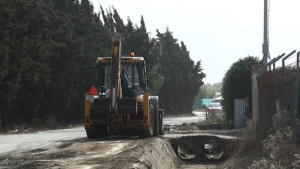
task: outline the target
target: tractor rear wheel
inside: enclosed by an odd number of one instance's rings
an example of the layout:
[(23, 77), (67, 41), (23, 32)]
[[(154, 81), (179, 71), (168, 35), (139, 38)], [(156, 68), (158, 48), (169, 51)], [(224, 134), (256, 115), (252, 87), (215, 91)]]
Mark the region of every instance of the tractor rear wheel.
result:
[(149, 114), (150, 117), (149, 120), (150, 123), (148, 128), (144, 131), (142, 131), (139, 133), (139, 137), (141, 138), (145, 138), (153, 136), (154, 128), (155, 128), (154, 125), (155, 125), (154, 118), (154, 110), (152, 105), (150, 105)]
[(95, 139), (103, 137), (107, 137), (109, 134), (109, 132), (108, 125), (102, 125), (100, 126), (96, 127), (98, 128), (92, 128), (86, 129), (86, 133), (88, 138), (91, 139)]
[(159, 117), (159, 113), (157, 109), (155, 109), (154, 114), (154, 127), (153, 136), (158, 136), (159, 135), (160, 123)]
[(95, 129), (86, 129), (86, 134), (89, 139), (94, 139), (99, 138), (99, 135), (97, 130)]

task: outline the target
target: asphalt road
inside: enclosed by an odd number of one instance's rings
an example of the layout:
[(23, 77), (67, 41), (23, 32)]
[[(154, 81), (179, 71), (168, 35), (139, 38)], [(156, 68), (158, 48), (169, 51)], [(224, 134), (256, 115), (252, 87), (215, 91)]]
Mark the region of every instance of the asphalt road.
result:
[(185, 123), (188, 124), (194, 123), (198, 123), (205, 120), (206, 118), (206, 114), (205, 112), (195, 111), (192, 113), (196, 115), (195, 116), (187, 117), (181, 117), (169, 118), (165, 118), (164, 121), (164, 125), (180, 125)]
[[(68, 129), (53, 130), (41, 132), (34, 133), (18, 134), (14, 134), (0, 135), (0, 154), (5, 153), (11, 151), (17, 150), (21, 152), (24, 151), (32, 150), (40, 148), (49, 146), (58, 145), (67, 140), (79, 138), (85, 138), (86, 136), (85, 132), (84, 127), (78, 127), (74, 128)], [(197, 116), (187, 117), (165, 118), (163, 123), (166, 125), (180, 125), (184, 123), (196, 123), (205, 120), (205, 112), (192, 112)]]
[(53, 130), (42, 132), (33, 133), (19, 134), (14, 134), (0, 135), (0, 154), (5, 153), (11, 151), (17, 150), (21, 152), (24, 151), (32, 150), (44, 147), (52, 146), (61, 144), (63, 141), (73, 139), (79, 138), (86, 137), (84, 128), (82, 127), (78, 127), (74, 128), (68, 129)]
[[(137, 137), (126, 137), (114, 136), (104, 139), (88, 140), (83, 126), (67, 129), (63, 129), (21, 134), (4, 134), (0, 135), (0, 168), (75, 168), (149, 168), (150, 165), (154, 168), (182, 168), (182, 166), (177, 163), (177, 158), (170, 145), (166, 139), (158, 137), (144, 139), (140, 139)], [(175, 125), (195, 123), (205, 120), (205, 112), (194, 112), (195, 116), (187, 117), (165, 118), (163, 123), (166, 125)], [(196, 165), (190, 166), (183, 166), (183, 168), (192, 168)], [(213, 167), (204, 165), (204, 167), (213, 168)], [(202, 165), (197, 165), (197, 167), (202, 167)], [(159, 158), (163, 156), (166, 158)]]
[(146, 169), (152, 166), (152, 168), (162, 168), (169, 169), (178, 168), (177, 163), (177, 157), (167, 139), (157, 137), (142, 139), (137, 137), (119, 136), (109, 136), (108, 138), (100, 139), (87, 139), (85, 132), (84, 127), (77, 127), (75, 128), (58, 130), (54, 130), (43, 132), (23, 134), (12, 134), (0, 135), (0, 168), (3, 169), (34, 168), (38, 169), (51, 168), (86, 169), (96, 168), (109, 168), (113, 169), (118, 168), (133, 168)]

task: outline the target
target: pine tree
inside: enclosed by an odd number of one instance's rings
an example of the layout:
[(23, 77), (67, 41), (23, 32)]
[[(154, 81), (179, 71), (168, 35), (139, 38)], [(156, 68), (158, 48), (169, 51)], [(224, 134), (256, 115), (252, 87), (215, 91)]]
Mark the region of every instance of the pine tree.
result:
[(166, 112), (172, 114), (191, 113), (192, 111), (193, 100), (198, 92), (199, 88), (203, 84), (202, 80), (205, 76), (201, 69), (200, 62), (197, 62), (195, 66), (193, 61), (190, 59), (189, 54), (183, 42), (181, 42), (181, 47), (177, 42), (177, 40), (173, 38), (172, 33), (168, 30), (162, 35), (158, 30), (157, 35), (160, 40), (159, 42), (163, 50), (162, 56), (160, 58), (160, 62), (163, 68), (162, 73), (163, 71), (164, 82), (158, 93), (161, 97), (161, 102)]
[(114, 26), (116, 30), (116, 32), (121, 33), (119, 34), (124, 34), (126, 32), (126, 28), (123, 22), (123, 21), (119, 15), (117, 11), (117, 9), (113, 8), (113, 12)]
[(6, 124), (0, 124), (0, 131), (4, 127), (12, 127), (12, 124), (20, 124), (25, 123), (33, 125), (48, 125), (53, 128), (56, 123), (65, 124), (82, 121), (83, 105), (83, 93), (87, 92), (95, 79), (95, 69), (93, 65), (98, 57), (109, 56), (111, 49), (111, 40), (113, 36), (123, 38), (123, 56), (135, 52), (137, 56), (142, 56), (146, 59), (149, 81), (149, 91), (153, 94), (157, 94), (161, 96), (162, 107), (166, 107), (166, 112), (173, 113), (188, 112), (191, 108), (189, 103), (197, 92), (204, 76), (199, 61), (195, 64), (189, 57), (189, 53), (183, 42), (179, 45), (169, 30), (162, 34), (158, 32), (157, 39), (150, 39), (143, 16), (141, 16), (140, 27), (134, 25), (129, 17), (125, 26), (116, 9), (105, 11), (101, 8), (102, 22), (99, 14), (93, 13), (93, 7), (89, 0), (42, 0), (36, 1), (16, 0), (1, 0), (0, 5), (0, 100), (1, 105), (0, 117)]

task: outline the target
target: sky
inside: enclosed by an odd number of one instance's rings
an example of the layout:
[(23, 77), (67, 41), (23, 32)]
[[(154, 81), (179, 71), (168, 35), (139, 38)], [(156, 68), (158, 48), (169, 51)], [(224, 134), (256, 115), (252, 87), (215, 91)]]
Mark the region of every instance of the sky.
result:
[[(140, 25), (141, 14), (143, 15), (147, 30), (150, 34), (152, 38), (156, 36), (156, 28), (162, 33), (168, 28), (173, 33), (173, 37), (179, 42), (183, 41), (186, 45), (192, 59), (196, 62), (201, 60), (203, 71), (206, 75), (204, 82), (212, 84), (221, 82), (226, 72), (232, 64), (242, 58), (249, 56), (255, 56), (262, 59), (264, 1), (262, 0), (164, 0), (91, 0), (94, 6), (95, 13), (99, 11), (100, 3), (105, 10), (112, 6), (116, 9), (126, 25), (128, 16), (134, 24)], [(283, 53), (287, 54), (294, 50), (300, 50), (300, 0), (270, 0), (269, 39), (270, 51), (271, 59), (278, 56)]]

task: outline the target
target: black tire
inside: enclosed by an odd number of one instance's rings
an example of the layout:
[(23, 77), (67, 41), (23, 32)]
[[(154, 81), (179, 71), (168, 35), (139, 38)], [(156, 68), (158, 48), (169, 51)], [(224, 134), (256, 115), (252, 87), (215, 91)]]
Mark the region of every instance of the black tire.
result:
[(150, 110), (149, 108), (150, 112), (149, 113), (151, 117), (150, 118), (150, 126), (145, 130), (140, 132), (139, 135), (140, 138), (147, 138), (153, 136), (154, 128), (154, 110), (152, 105), (150, 105)]
[(107, 125), (101, 125), (103, 126), (99, 127), (99, 133), (100, 137), (107, 137), (109, 134), (109, 126)]
[(159, 133), (160, 135), (164, 135), (163, 120), (164, 114), (164, 110), (163, 109), (159, 109), (158, 111), (159, 117)]
[(154, 127), (153, 136), (158, 136), (159, 134), (160, 123), (159, 118), (159, 113), (157, 109), (155, 109), (154, 112)]
[(149, 133), (149, 131), (147, 128), (146, 130), (140, 131), (139, 136), (139, 138), (146, 138), (151, 137)]
[(107, 137), (109, 134), (109, 132), (108, 125), (102, 125), (96, 128), (88, 129), (86, 129), (87, 138), (88, 137), (90, 139), (95, 139), (103, 137)]
[(100, 137), (97, 130), (93, 129), (86, 129), (86, 134), (89, 139), (95, 139)]

